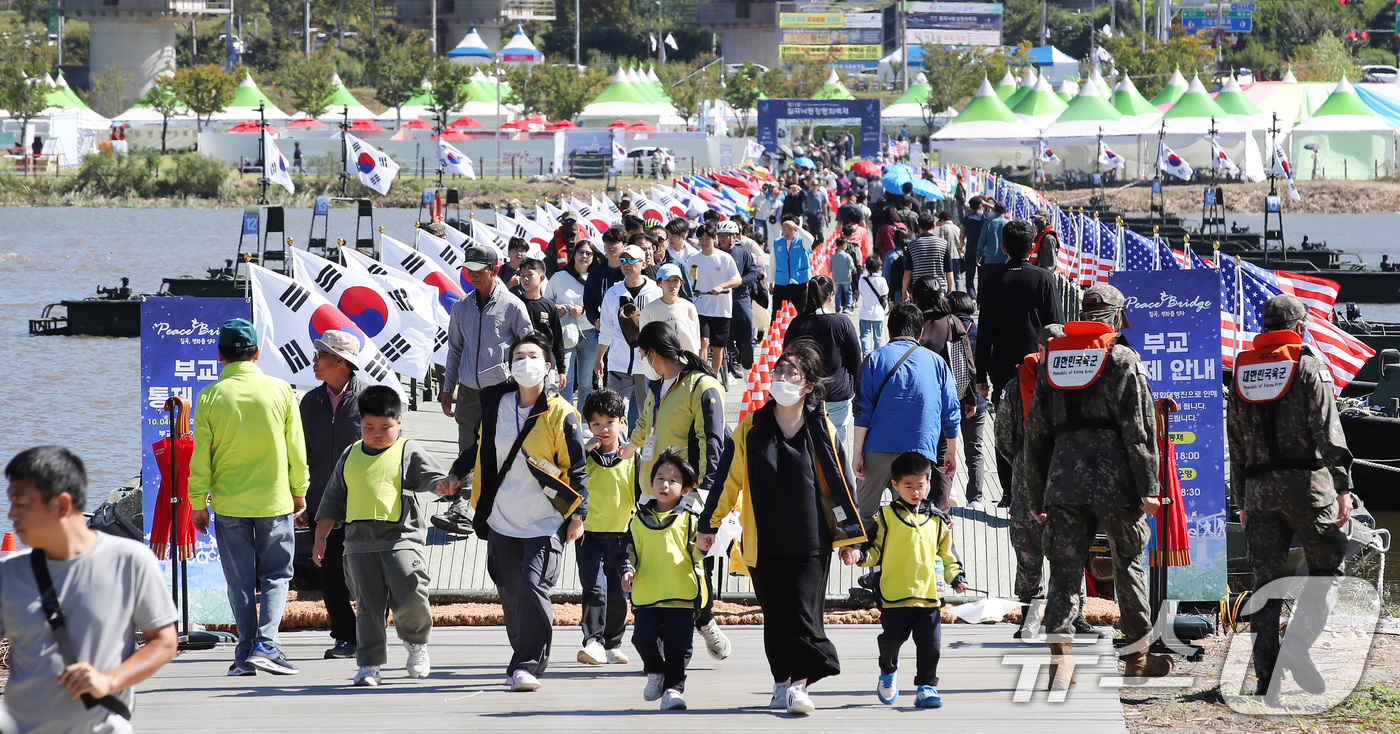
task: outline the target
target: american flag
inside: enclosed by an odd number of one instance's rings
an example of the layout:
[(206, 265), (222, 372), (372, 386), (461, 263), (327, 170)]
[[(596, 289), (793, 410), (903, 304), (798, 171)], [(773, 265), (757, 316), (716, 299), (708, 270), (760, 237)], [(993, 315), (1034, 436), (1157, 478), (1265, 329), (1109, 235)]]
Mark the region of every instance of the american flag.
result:
[(1176, 252), (1161, 239), (1151, 239), (1131, 230), (1124, 230), (1125, 269), (1131, 271), (1164, 270), (1184, 269), (1180, 261)]
[(1071, 224), (1071, 216), (1061, 209), (1056, 208), (1054, 212), (1055, 216), (1055, 231), (1059, 235), (1060, 245), (1057, 255), (1057, 271), (1067, 277), (1074, 277), (1078, 253), (1078, 243), (1077, 234)]
[(1241, 268), (1283, 293), (1293, 295), (1303, 301), (1308, 308), (1327, 314), (1332, 312), (1339, 290), (1339, 284), (1333, 281), (1318, 277), (1283, 271), (1267, 270), (1251, 263), (1242, 261)]
[(1192, 269), (1200, 269), (1209, 268), (1213, 269), (1217, 266), (1213, 260), (1201, 258), (1194, 250), (1189, 252), (1190, 263), (1189, 267)]

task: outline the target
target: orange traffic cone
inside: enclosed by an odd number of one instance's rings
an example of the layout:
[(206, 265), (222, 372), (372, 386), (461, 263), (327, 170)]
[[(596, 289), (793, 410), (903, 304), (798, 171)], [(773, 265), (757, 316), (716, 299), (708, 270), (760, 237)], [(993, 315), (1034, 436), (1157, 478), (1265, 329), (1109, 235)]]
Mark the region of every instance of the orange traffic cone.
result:
[(3, 537), (3, 541), (0, 541), (0, 552), (11, 552), (18, 551), (16, 539), (14, 533), (6, 532)]

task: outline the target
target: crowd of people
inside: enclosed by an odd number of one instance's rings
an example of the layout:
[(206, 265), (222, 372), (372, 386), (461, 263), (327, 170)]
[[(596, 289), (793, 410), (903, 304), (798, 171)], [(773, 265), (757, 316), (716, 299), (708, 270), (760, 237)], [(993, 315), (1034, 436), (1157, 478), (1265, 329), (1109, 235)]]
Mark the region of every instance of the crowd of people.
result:
[[(546, 676), (555, 634), (551, 596), (567, 545), (574, 544), (583, 603), (578, 662), (592, 665), (627, 664), (626, 617), (635, 613), (631, 642), (646, 675), (642, 696), (668, 710), (685, 709), (686, 665), (697, 631), (709, 656), (724, 660), (733, 647), (713, 615), (715, 577), (731, 560), (747, 573), (764, 614), (763, 644), (774, 682), (770, 706), (803, 716), (816, 708), (808, 688), (842, 670), (822, 622), (831, 559), (878, 569), (868, 583), (881, 612), (877, 698), (896, 703), (900, 645), (915, 638), (915, 706), (938, 707), (939, 607), (968, 581), (950, 534), (957, 464), (967, 463), (966, 510), (983, 510), (983, 483), (996, 480), (1010, 509), (1022, 615), (1043, 595), (1053, 689), (1074, 686), (1073, 634), (1097, 633), (1082, 620), (1084, 566), (1096, 528), (1110, 539), (1129, 677), (1164, 675), (1171, 663), (1145, 648), (1150, 626), (1142, 554), (1160, 491), (1151, 392), (1136, 355), (1118, 332), (1125, 326), (1123, 294), (1104, 284), (1084, 293), (1080, 319), (1066, 324), (1053, 273), (1057, 243), (1046, 223), (1010, 219), (1002, 203), (972, 196), (961, 219), (910, 192), (885, 193), (876, 181), (823, 168), (806, 176), (794, 168), (759, 196), (753, 217), (642, 220), (623, 200), (624, 223), (601, 233), (601, 251), (568, 219), (542, 254), (513, 241), (503, 257), (489, 246), (467, 248), (463, 268), (474, 289), (452, 307), (440, 410), (456, 422), (459, 454), (448, 468), (401, 432), (408, 416), (397, 391), (361, 379), (357, 338), (333, 329), (316, 341), (315, 375), (323, 383), (302, 397), (258, 368), (258, 330), (240, 318), (224, 324), (217, 339), (221, 378), (198, 394), (189, 490), (194, 524), (216, 536), (238, 634), (229, 676), (298, 673), (277, 643), (298, 526), (312, 528), (333, 641), (326, 658), (355, 659), (354, 686), (377, 686), (388, 660), (387, 613), (391, 610), (410, 678), (431, 676), (429, 581), (423, 550), (428, 526), (483, 540), (513, 654), (503, 668), (510, 691), (538, 691)], [(38, 583), (12, 560), (0, 565), (0, 613), (15, 644), (10, 689), (49, 703), (63, 730), (122, 713), (63, 700), (69, 694), (122, 698), (173, 653), (172, 614), (151, 558), (114, 539), (94, 540), (79, 521), (85, 493), (81, 462), (61, 449), (40, 446), (7, 466), (14, 522), (24, 542), (50, 552), (57, 577), (100, 555), (82, 575), (126, 604), (116, 621), (67, 593), (69, 620), (142, 630), (146, 647), (81, 641), (78, 669), (66, 656), (58, 684), (24, 678), (52, 653), (22, 637), (43, 634), (43, 619), (11, 602)], [(1289, 452), (1316, 454), (1321, 474), (1299, 485), (1337, 508), (1318, 522), (1347, 515), (1346, 452), (1334, 414), (1311, 396), (1289, 406), (1298, 415), (1317, 413), (1331, 430), (1290, 436)], [(772, 373), (769, 401), (730, 426), (724, 414), (728, 387), (753, 364), (755, 339), (785, 302), (797, 307)], [(1257, 499), (1301, 490), (1263, 475), (1301, 470), (1310, 458), (1278, 463), (1274, 446), (1255, 447), (1247, 423), (1275, 418), (1232, 401), (1231, 437), (1265, 460), (1240, 482), (1264, 481), (1269, 491), (1251, 489), (1247, 512), (1279, 539), (1290, 518)], [(1331, 571), (1334, 536), (1304, 542), (1315, 575)], [(1307, 314), (1285, 303), (1266, 313), (1267, 328), (1294, 329)], [(837, 248), (821, 274), (811, 255), (829, 225)], [(716, 547), (724, 523), (737, 524), (737, 542)], [(1303, 680), (1306, 664), (1287, 654), (1278, 661)], [(423, 493), (451, 503), (429, 518)], [(1279, 570), (1260, 556), (1256, 572), (1266, 578)], [(995, 479), (986, 476), (986, 445), (994, 450)], [(1293, 338), (1273, 346), (1296, 361)]]

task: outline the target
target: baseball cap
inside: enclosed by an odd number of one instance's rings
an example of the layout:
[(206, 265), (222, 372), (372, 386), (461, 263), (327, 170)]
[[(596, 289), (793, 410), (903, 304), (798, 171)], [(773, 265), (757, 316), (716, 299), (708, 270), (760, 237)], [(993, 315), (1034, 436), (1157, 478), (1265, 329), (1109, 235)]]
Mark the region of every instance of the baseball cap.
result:
[(342, 358), (355, 369), (359, 368), (359, 358), (360, 345), (358, 339), (345, 331), (334, 329), (325, 331), (321, 338), (314, 341), (313, 345), (318, 351), (327, 353)]
[(252, 323), (246, 319), (236, 318), (226, 321), (221, 326), (218, 341), (218, 346), (224, 348), (238, 348), (258, 345), (258, 334)]
[(1089, 320), (1097, 320), (1092, 315), (1114, 310), (1121, 312), (1120, 328), (1128, 328), (1128, 322), (1126, 313), (1122, 313), (1125, 307), (1125, 298), (1122, 292), (1117, 288), (1107, 284), (1096, 284), (1087, 290), (1082, 300), (1081, 307), (1081, 314)]
[(738, 224), (734, 221), (726, 220), (717, 224), (717, 234), (732, 234), (737, 235), (740, 231)]
[(468, 248), (465, 252), (463, 267), (474, 272), (498, 266), (499, 262), (495, 251), (479, 245), (475, 245)]
[(1265, 303), (1262, 313), (1263, 322), (1266, 329), (1280, 329), (1289, 327), (1305, 318), (1307, 314), (1307, 308), (1300, 299), (1288, 294), (1281, 294), (1270, 299)]
[(668, 262), (660, 266), (657, 272), (656, 277), (658, 281), (665, 280), (672, 278), (684, 278), (682, 271), (676, 264)]
[(628, 245), (622, 251), (621, 256), (624, 256), (634, 258), (638, 260), (643, 260), (645, 257), (645, 253), (642, 248), (636, 245)]

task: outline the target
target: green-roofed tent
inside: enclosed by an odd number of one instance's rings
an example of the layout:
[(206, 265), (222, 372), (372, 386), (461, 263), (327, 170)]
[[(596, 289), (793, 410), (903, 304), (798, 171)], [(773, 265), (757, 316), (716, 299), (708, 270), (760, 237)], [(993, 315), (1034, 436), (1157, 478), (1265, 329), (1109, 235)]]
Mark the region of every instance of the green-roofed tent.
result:
[(210, 122), (239, 122), (250, 119), (255, 120), (259, 118), (259, 103), (265, 104), (265, 117), (269, 122), (287, 120), (289, 116), (273, 104), (261, 91), (249, 73), (245, 71), (245, 78), (236, 90), (233, 100), (222, 111), (214, 113), (210, 118)]
[(1038, 134), (1037, 130), (1020, 119), (996, 94), (989, 81), (984, 79), (975, 96), (953, 121), (928, 137), (930, 149), (940, 150), (940, 162), (988, 167), (995, 165), (1029, 165), (1034, 154), (1034, 141)]
[(1258, 181), (1264, 178), (1260, 144), (1250, 130), (1230, 116), (1209, 96), (1199, 78), (1193, 78), (1188, 87), (1162, 118), (1161, 127), (1165, 132), (1165, 144), (1197, 168), (1208, 172), (1212, 156), (1210, 133), (1214, 129), (1216, 141), (1241, 171), (1247, 181)]
[[(361, 119), (378, 120), (382, 117), (375, 114), (351, 94), (337, 73), (333, 73), (331, 84), (334, 89), (327, 100), (327, 108), (318, 118), (323, 121), (334, 122), (345, 118), (344, 112), (348, 107), (349, 119), (354, 120)], [(389, 110), (388, 119), (393, 119), (393, 111)], [(300, 112), (295, 117), (305, 116)]]
[(915, 78), (915, 83), (892, 103), (881, 111), (882, 125), (886, 127), (897, 127), (901, 124), (913, 123), (922, 126), (924, 122), (923, 102), (928, 98), (930, 91), (926, 75), (921, 72)]
[(849, 91), (841, 81), (837, 72), (833, 69), (823, 85), (818, 91), (813, 94), (813, 99), (824, 100), (851, 100), (855, 99), (854, 95)]
[(1013, 94), (1003, 100), (1008, 108), (1014, 107), (1017, 103), (1033, 89), (1040, 78), (1035, 69), (1031, 68), (1026, 71), (1018, 88)]
[(1100, 138), (1134, 167), (1141, 157), (1138, 149), (1143, 128), (1127, 119), (1108, 102), (1097, 85), (1086, 83), (1060, 116), (1042, 132), (1043, 139), (1055, 152), (1065, 170), (1091, 171), (1097, 169), (1098, 145)]
[(1271, 118), (1249, 100), (1234, 77), (1230, 75), (1222, 86), (1220, 91), (1214, 97), (1215, 101), (1231, 118), (1252, 130), (1258, 131), (1267, 130), (1271, 123)]
[(1056, 86), (1055, 93), (1061, 100), (1067, 104), (1071, 100), (1079, 93), (1079, 84), (1074, 80), (1067, 78), (1060, 81), (1060, 84)]
[(1113, 94), (1113, 105), (1117, 111), (1127, 117), (1140, 123), (1144, 123), (1160, 119), (1162, 113), (1147, 100), (1143, 96), (1137, 89), (1129, 76), (1125, 74), (1119, 82)]
[(1036, 129), (1041, 129), (1053, 123), (1058, 116), (1067, 108), (1067, 104), (1055, 93), (1047, 79), (1043, 75), (1037, 82), (1035, 87), (1011, 108), (1012, 112)]
[(69, 100), (72, 104), (72, 108), (77, 109), (90, 109), (88, 105), (81, 100), (72, 89), (66, 80), (62, 70), (58, 70), (55, 75), (54, 84)]
[(1230, 115), (1216, 103), (1209, 95), (1198, 77), (1193, 77), (1189, 86), (1163, 115), (1164, 120), (1172, 120), (1186, 118), (1208, 118), (1225, 119)]
[(1186, 92), (1188, 85), (1178, 67), (1158, 95), (1151, 100), (1151, 104), (1158, 107), (1173, 104)]
[(1005, 72), (1001, 80), (995, 88), (995, 92), (1000, 99), (1004, 102), (1018, 90), (1018, 83), (1016, 78), (1008, 68)]
[[(1359, 98), (1351, 82), (1343, 76), (1333, 92), (1309, 119), (1294, 127), (1292, 131), (1292, 162), (1295, 179), (1327, 178), (1370, 179), (1392, 175), (1395, 163), (1394, 156), (1395, 131)], [(1304, 146), (1315, 144), (1317, 151), (1309, 150)]]

